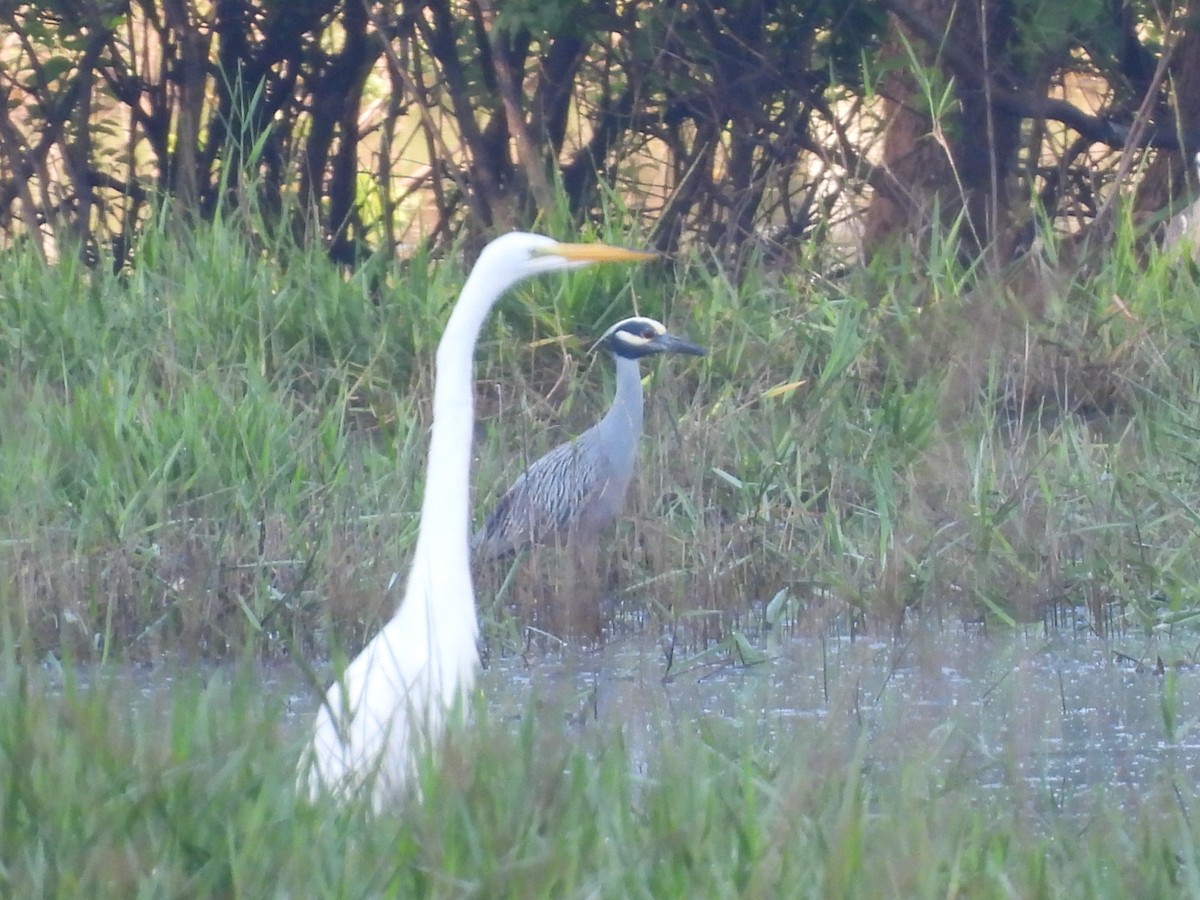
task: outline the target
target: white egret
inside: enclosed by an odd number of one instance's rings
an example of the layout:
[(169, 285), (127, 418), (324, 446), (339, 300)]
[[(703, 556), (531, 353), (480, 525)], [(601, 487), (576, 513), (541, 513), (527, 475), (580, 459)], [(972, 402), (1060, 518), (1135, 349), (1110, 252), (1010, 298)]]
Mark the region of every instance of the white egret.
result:
[(541, 235), (513, 232), (488, 243), (470, 273), (445, 328), (437, 350), (432, 427), (418, 537), (403, 599), (393, 617), (354, 659), (328, 691), (316, 718), (313, 740), (300, 766), (312, 797), (324, 791), (343, 793), (370, 782), (376, 809), (398, 794), (414, 773), (415, 760), (422, 751), (434, 749), (450, 711), (463, 702), (473, 684), (478, 665), (476, 609), (469, 557), (469, 481), (473, 428), (473, 356), (478, 334), (489, 311), (502, 293), (521, 280), (540, 273), (569, 269), (605, 261), (642, 261), (657, 254), (596, 244), (563, 244)]

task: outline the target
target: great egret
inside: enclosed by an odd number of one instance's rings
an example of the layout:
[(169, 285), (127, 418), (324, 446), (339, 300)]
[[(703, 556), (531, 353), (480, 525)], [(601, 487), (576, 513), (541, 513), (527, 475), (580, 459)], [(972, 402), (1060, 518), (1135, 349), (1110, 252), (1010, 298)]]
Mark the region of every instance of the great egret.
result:
[(311, 797), (328, 790), (340, 794), (370, 782), (376, 809), (398, 794), (413, 774), (419, 752), (433, 749), (451, 710), (465, 698), (473, 684), (478, 664), (476, 610), (469, 560), (469, 481), (473, 426), (473, 355), (481, 325), (501, 293), (523, 279), (541, 273), (576, 268), (603, 261), (644, 261), (657, 254), (596, 244), (563, 244), (541, 235), (514, 232), (495, 239), (485, 247), (464, 285), (437, 348), (432, 427), (418, 537), (403, 598), (395, 615), (355, 658), (329, 690), (317, 715), (312, 742), (303, 761)]

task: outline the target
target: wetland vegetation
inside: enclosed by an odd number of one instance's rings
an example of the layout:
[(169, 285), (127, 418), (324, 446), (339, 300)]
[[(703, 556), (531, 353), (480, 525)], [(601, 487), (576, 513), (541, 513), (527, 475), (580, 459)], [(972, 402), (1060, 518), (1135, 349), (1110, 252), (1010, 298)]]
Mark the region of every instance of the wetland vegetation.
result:
[[(346, 275), (315, 251), (255, 244), (236, 215), (178, 239), (150, 231), (136, 269), (113, 274), (10, 250), (0, 274), (3, 343), (4, 693), (0, 709), (0, 877), (12, 895), (477, 895), (1116, 896), (1185, 894), (1197, 878), (1192, 767), (1162, 766), (1136, 788), (1090, 794), (1085, 815), (1055, 809), (1055, 781), (1030, 789), (1025, 768), (995, 764), (984, 778), (929, 749), (972, 737), (980, 723), (955, 711), (910, 720), (909, 742), (873, 743), (873, 695), (834, 690), (821, 716), (715, 715), (699, 707), (630, 732), (620, 714), (598, 717), (587, 692), (539, 694), (496, 685), (422, 783), (425, 800), (373, 821), (363, 808), (312, 806), (293, 796), (294, 762), (319, 691), (292, 667), (351, 655), (391, 612), (385, 585), (414, 542), (432, 348), (461, 276), (454, 260), (395, 268), (383, 260)], [(811, 276), (817, 261), (784, 273), (761, 265), (738, 285), (688, 256), (648, 273), (590, 272), (525, 287), (500, 305), (480, 350), (477, 498), (502, 490), (524, 452), (533, 455), (590, 421), (609, 395), (607, 366), (588, 364), (586, 338), (561, 323), (597, 323), (635, 306), (711, 347), (710, 357), (654, 368), (641, 473), (628, 515), (612, 536), (601, 630), (549, 642), (541, 615), (574, 587), (550, 584), (554, 553), (522, 564), (499, 605), (483, 593), (487, 657), (509, 674), (590, 649), (633, 641), (650, 660), (647, 693), (788, 658), (798, 636), (898, 644), (917, 631), (1101, 636), (1103, 666), (1120, 666), (1115, 651), (1147, 664), (1137, 681), (1161, 741), (1182, 741), (1195, 723), (1174, 687), (1194, 663), (1196, 311), (1193, 267), (1157, 254), (1137, 270), (1118, 253), (1106, 267), (1070, 277), (1070, 298), (1037, 321), (963, 287), (951, 262), (920, 281), (869, 269), (835, 280)], [(167, 687), (131, 704), (128, 675), (111, 676), (111, 664), (144, 666)], [(263, 681), (282, 665), (300, 682), (282, 693)], [(984, 302), (994, 326), (984, 343), (974, 320)]]
[[(1200, 276), (1179, 210), (1195, 187), (1192, 84), (1200, 83), (1197, 5), (951, 3), (586, 3), (424, 2), (202, 3), (9, 3), (0, 58), (0, 896), (19, 897), (1200, 897), (1197, 832), (1200, 473)], [(493, 311), (478, 351), (474, 497), (482, 512), (529, 460), (593, 423), (612, 395), (612, 367), (587, 352), (593, 338), (630, 313), (651, 314), (710, 353), (649, 364), (642, 460), (625, 515), (588, 560), (546, 548), (479, 575), (484, 675), (468, 721), (420, 772), (419, 798), (375, 816), (364, 803), (312, 803), (295, 792), (297, 758), (329, 676), (390, 617), (416, 536), (436, 341), (475, 252), (495, 231), (514, 226), (665, 251), (661, 265), (584, 271), (522, 285)]]

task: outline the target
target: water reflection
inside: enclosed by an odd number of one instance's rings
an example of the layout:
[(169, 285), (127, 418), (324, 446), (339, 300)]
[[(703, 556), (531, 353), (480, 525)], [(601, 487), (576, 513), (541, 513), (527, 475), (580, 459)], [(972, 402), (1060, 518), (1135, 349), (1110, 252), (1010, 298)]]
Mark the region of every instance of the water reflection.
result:
[[(1164, 672), (1134, 664), (1135, 647), (1075, 636), (993, 638), (967, 633), (922, 633), (902, 641), (799, 638), (778, 643), (757, 665), (738, 665), (704, 654), (668, 663), (662, 647), (643, 639), (617, 640), (597, 651), (564, 652), (551, 657), (493, 659), (480, 680), (492, 716), (515, 724), (530, 713), (539, 716), (538, 727), (576, 736), (596, 727), (622, 728), (635, 770), (659, 753), (664, 733), (691, 728), (710, 736), (724, 729), (731, 740), (779, 751), (779, 758), (803, 763), (816, 735), (824, 746), (848, 759), (860, 751), (867, 767), (887, 768), (901, 761), (926, 760), (935, 780), (943, 785), (970, 784), (1010, 792), (1024, 785), (1031, 804), (1084, 811), (1099, 791), (1116, 800), (1143, 798), (1153, 785), (1177, 778), (1192, 782), (1200, 771), (1200, 671), (1188, 664), (1168, 665)], [(284, 699), (285, 727), (297, 729), (297, 741), (310, 724), (319, 696), (294, 667), (262, 668), (260, 689)], [(122, 695), (150, 709), (168, 709), (174, 680), (197, 672), (172, 674), (157, 666), (125, 671), (131, 685)]]
[(816, 731), (850, 758), (861, 741), (868, 766), (887, 767), (899, 760), (928, 759), (946, 784), (965, 781), (1000, 790), (1024, 783), (1037, 803), (1085, 809), (1097, 792), (1136, 799), (1162, 778), (1195, 779), (1200, 761), (1200, 671), (1180, 663), (1159, 674), (1152, 664), (1139, 668), (1112, 643), (1075, 636), (995, 639), (970, 634), (924, 633), (899, 643), (802, 638), (782, 643), (766, 661), (750, 666), (675, 663), (668, 678), (664, 652), (643, 642), (618, 643), (597, 651), (529, 664), (513, 659), (495, 662), (482, 678), (491, 709), (501, 715), (519, 719), (531, 697), (553, 698), (567, 710), (563, 727), (582, 728), (592, 721), (623, 725), (635, 767), (663, 732), (663, 723), (711, 729), (714, 719), (739, 729), (745, 740), (786, 751), (790, 743), (802, 743)]

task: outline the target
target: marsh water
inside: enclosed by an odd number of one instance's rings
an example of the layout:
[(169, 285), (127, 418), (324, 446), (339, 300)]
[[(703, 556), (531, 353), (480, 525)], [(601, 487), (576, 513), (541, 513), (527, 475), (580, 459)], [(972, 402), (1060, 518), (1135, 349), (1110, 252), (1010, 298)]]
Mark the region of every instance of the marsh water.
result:
[[(938, 783), (966, 783), (1008, 791), (1023, 786), (1031, 803), (1084, 812), (1096, 796), (1135, 802), (1153, 788), (1200, 776), (1200, 676), (1186, 645), (1129, 637), (1111, 640), (1039, 629), (1000, 637), (960, 630), (919, 632), (901, 640), (792, 637), (755, 647), (755, 659), (734, 659), (727, 650), (668, 654), (661, 644), (641, 638), (612, 641), (601, 649), (489, 660), (480, 681), (491, 715), (516, 724), (529, 715), (539, 716), (538, 729), (559, 728), (568, 739), (599, 729), (621, 729), (634, 769), (645, 766), (672, 730), (693, 728), (718, 744), (753, 744), (801, 766), (812, 752), (861, 757), (864, 766), (883, 767), (919, 761)], [(262, 687), (284, 700), (286, 729), (306, 730), (318, 699), (293, 667), (273, 666), (262, 669)], [(168, 692), (172, 679), (155, 666), (129, 674), (138, 684), (134, 703), (150, 702)]]
[(925, 633), (894, 641), (798, 638), (779, 642), (752, 665), (707, 655), (667, 663), (664, 650), (634, 642), (531, 666), (510, 659), (491, 666), (484, 679), (490, 706), (503, 714), (519, 716), (529, 695), (560, 697), (568, 727), (587, 728), (589, 722), (621, 724), (635, 766), (669, 722), (772, 748), (785, 760), (793, 747), (798, 761), (816, 745), (878, 768), (916, 759), (930, 765), (941, 783), (971, 781), (985, 787), (1025, 785), (1030, 802), (1083, 811), (1100, 791), (1112, 799), (1137, 801), (1153, 786), (1200, 777), (1200, 678), (1186, 648), (1138, 639), (1109, 641), (1073, 634), (988, 636), (961, 631)]

